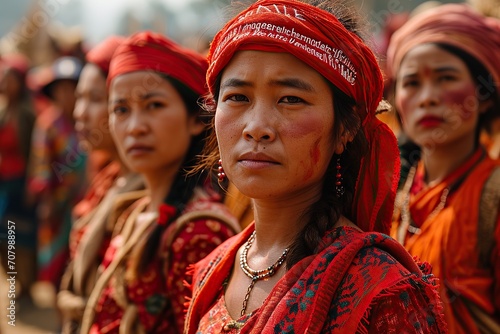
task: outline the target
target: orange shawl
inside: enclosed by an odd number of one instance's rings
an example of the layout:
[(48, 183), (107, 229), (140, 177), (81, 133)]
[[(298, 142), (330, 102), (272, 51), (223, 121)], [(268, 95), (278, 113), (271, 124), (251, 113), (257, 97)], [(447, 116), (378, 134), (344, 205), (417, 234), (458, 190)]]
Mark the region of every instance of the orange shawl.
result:
[[(500, 167), (500, 161), (495, 161), (487, 157), (484, 151), (481, 147), (465, 164), (453, 172), (440, 183), (432, 187), (425, 188), (415, 195), (411, 194), (409, 205), (412, 218), (421, 229), (420, 234), (407, 234), (403, 241), (405, 248), (413, 255), (431, 264), (434, 273), (440, 280), (440, 294), (444, 305), (445, 317), (450, 333), (480, 333), (475, 323), (464, 299), (474, 304), (500, 323), (500, 231), (500, 225), (498, 216), (495, 234), (495, 245), (488, 267), (481, 265), (477, 244), (485, 241), (478, 240), (478, 228), (479, 206), (483, 186), (495, 168)], [(444, 209), (432, 218), (426, 219), (439, 203), (443, 190), (463, 177), (463, 181), (455, 191), (450, 192)], [(400, 206), (397, 206), (392, 232), (392, 237), (397, 237), (397, 230), (401, 223)], [(417, 175), (423, 172), (423, 166), (421, 162), (417, 168)]]

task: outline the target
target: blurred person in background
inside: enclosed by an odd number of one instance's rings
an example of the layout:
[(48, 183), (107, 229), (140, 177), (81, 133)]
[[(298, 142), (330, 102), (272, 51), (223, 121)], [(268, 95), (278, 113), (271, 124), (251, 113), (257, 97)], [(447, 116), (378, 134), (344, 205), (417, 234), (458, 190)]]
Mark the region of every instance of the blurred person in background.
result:
[(36, 289), (34, 297), (37, 302), (37, 296), (47, 296), (47, 300), (38, 302), (46, 303), (53, 307), (55, 300), (55, 289), (59, 286), (61, 277), (68, 260), (68, 243), (71, 226), (71, 211), (76, 202), (81, 199), (84, 186), (86, 156), (83, 150), (79, 149), (73, 118), (73, 112), (75, 104), (75, 90), (81, 70), (82, 64), (77, 58), (69, 57), (60, 57), (46, 71), (42, 71), (39, 75), (47, 75), (41, 79), (44, 83), (41, 88), (42, 93), (50, 99), (51, 105), (46, 109), (40, 112), (33, 131), (31, 153), (29, 169), (29, 200), (36, 205), (37, 215), (38, 234), (37, 245), (38, 271), (37, 280), (41, 283), (34, 286)]
[(447, 4), (424, 12), (413, 17), (392, 36), (388, 51), (388, 64), (395, 83), (395, 105), (401, 119), (404, 133), (416, 145), (406, 158), (412, 166), (398, 195), (392, 233), (407, 249), (411, 254), (432, 265), (434, 274), (440, 279), (440, 292), (450, 333), (465, 334), (488, 333), (500, 333), (500, 161), (491, 159), (479, 139), (482, 129), (500, 116), (500, 71), (498, 65), (500, 58), (500, 35), (483, 16), (465, 4)]
[(62, 334), (78, 333), (85, 306), (96, 281), (97, 269), (108, 245), (114, 225), (109, 220), (110, 214), (119, 195), (128, 192), (141, 189), (145, 186), (140, 175), (130, 172), (128, 168), (120, 158), (109, 129), (108, 110), (108, 98), (106, 82), (111, 58), (115, 50), (125, 38), (118, 36), (110, 36), (90, 50), (86, 56), (86, 63), (80, 76), (76, 90), (76, 102), (74, 111), (75, 125), (80, 142), (90, 154), (99, 151), (111, 158), (108, 162), (92, 179), (85, 196), (73, 209), (73, 224), (70, 236), (70, 262), (64, 274), (57, 300), (57, 305), (63, 316)]
[[(491, 157), (495, 159), (500, 159), (500, 118), (491, 121), (485, 128), (481, 137), (481, 141), (488, 151)], [(487, 22), (496, 29), (498, 34), (500, 34), (500, 0), (468, 0), (467, 2), (482, 14), (488, 17)]]
[(127, 195), (128, 199), (118, 203), (111, 219), (116, 224), (112, 237), (99, 270), (98, 279), (87, 302), (82, 322), (81, 333), (166, 333), (182, 333), (184, 321), (184, 304), (189, 291), (184, 284), (186, 268), (210, 253), (215, 247), (239, 230), (238, 223), (221, 202), (223, 197), (214, 190), (212, 183), (204, 172), (187, 173), (196, 161), (204, 146), (207, 134), (211, 132), (203, 120), (198, 100), (206, 93), (205, 78), (207, 63), (204, 57), (175, 43), (162, 35), (147, 31), (134, 34), (119, 45), (112, 58), (108, 75), (110, 128), (120, 155), (132, 171), (143, 175), (147, 191)]
[[(26, 75), (29, 68), (29, 61), (23, 54), (9, 54), (2, 57), (0, 65), (0, 94), (4, 99), (4, 105), (0, 106), (0, 235), (7, 235), (7, 220), (15, 222), (16, 239), (15, 252), (17, 256), (16, 268), (20, 285), (18, 292), (19, 296), (29, 289), (35, 279), (36, 261), (36, 226), (33, 207), (26, 202), (26, 183), (27, 167), (29, 159), (32, 131), (35, 121), (35, 115), (31, 101), (31, 96), (26, 84)], [(7, 270), (7, 244), (6, 239), (1, 241), (1, 250), (2, 266)]]

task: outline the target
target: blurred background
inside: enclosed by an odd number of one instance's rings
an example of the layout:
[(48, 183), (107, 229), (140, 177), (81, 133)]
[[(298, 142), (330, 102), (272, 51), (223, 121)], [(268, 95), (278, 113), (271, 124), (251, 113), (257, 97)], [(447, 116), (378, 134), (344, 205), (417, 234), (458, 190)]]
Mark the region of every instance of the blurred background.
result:
[[(60, 56), (74, 56), (83, 60), (86, 51), (111, 34), (126, 36), (138, 31), (147, 29), (162, 33), (186, 46), (201, 52), (205, 51), (215, 33), (231, 15), (227, 8), (230, 0), (37, 0), (19, 0), (13, 1), (1, 0), (0, 5), (0, 55), (20, 53), (28, 58), (32, 68), (50, 64)], [(39, 295), (31, 299), (24, 294), (16, 302), (16, 327), (7, 325), (6, 308), (8, 287), (4, 273), (0, 269), (0, 334), (39, 334), (58, 333), (59, 329), (58, 313), (53, 306), (53, 300), (48, 291), (34, 291)], [(388, 40), (393, 32), (406, 21), (411, 14), (437, 4), (462, 1), (385, 0), (352, 0), (366, 18), (373, 46), (380, 55), (382, 60)], [(25, 275), (32, 275), (34, 270), (31, 263), (18, 252), (16, 262), (17, 267), (25, 266)], [(0, 243), (5, 242), (5, 235), (0, 235)], [(7, 224), (3, 220), (0, 224)]]

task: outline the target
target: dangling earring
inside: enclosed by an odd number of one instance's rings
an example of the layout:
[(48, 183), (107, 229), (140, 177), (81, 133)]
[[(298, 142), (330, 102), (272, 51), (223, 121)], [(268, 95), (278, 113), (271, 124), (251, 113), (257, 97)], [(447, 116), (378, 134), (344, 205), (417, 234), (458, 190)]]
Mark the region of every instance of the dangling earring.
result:
[(345, 191), (344, 187), (342, 183), (343, 179), (342, 177), (341, 170), (340, 157), (338, 157), (336, 163), (336, 179), (335, 186), (336, 194), (337, 198), (338, 198), (342, 197)]
[(217, 173), (219, 183), (223, 182), (226, 176), (223, 169), (222, 165), (222, 161), (223, 160), (219, 159), (218, 164), (219, 165), (218, 170), (218, 175)]

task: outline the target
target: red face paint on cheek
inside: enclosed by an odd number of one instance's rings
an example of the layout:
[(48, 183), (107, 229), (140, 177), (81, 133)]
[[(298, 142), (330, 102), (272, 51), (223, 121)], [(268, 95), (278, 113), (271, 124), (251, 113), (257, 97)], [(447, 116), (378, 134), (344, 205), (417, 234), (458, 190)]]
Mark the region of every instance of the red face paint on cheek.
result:
[(475, 86), (471, 83), (465, 83), (459, 87), (452, 89), (447, 90), (443, 92), (443, 101), (448, 107), (458, 111), (461, 118), (466, 119), (470, 118), (478, 109), (478, 102), (475, 93)]
[(311, 159), (312, 164), (314, 165), (318, 162), (321, 155), (320, 148), (319, 150), (319, 145), (321, 138), (318, 138), (314, 145), (311, 149), (310, 153)]
[(319, 147), (319, 144), (322, 138), (318, 138), (314, 144), (310, 151), (310, 158), (309, 162), (304, 163), (304, 162), (301, 163), (306, 171), (306, 173), (304, 177), (304, 181), (306, 181), (312, 177), (315, 167), (319, 160), (321, 156), (321, 151)]
[(323, 126), (321, 120), (311, 117), (300, 118), (300, 121), (290, 122), (285, 129), (284, 129), (289, 136), (293, 138), (299, 138), (321, 130)]

